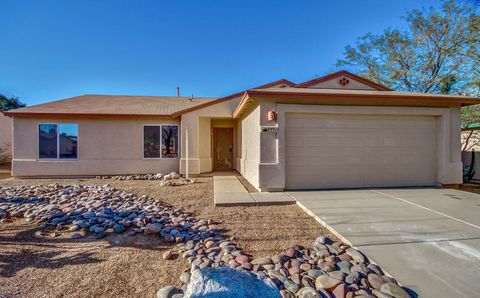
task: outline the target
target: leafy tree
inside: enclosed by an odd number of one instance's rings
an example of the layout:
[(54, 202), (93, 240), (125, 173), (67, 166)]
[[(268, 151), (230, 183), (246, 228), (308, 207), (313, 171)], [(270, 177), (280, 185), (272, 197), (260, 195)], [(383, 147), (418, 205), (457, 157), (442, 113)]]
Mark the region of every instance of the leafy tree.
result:
[(1, 94), (0, 95), (0, 110), (5, 111), (18, 108), (25, 107), (26, 105), (20, 101), (18, 97), (7, 97)]
[(406, 30), (388, 28), (380, 35), (367, 34), (359, 39), (355, 46), (346, 46), (345, 59), (337, 61), (338, 66), (350, 66), (357, 67), (360, 73), (368, 78), (397, 90), (415, 92), (453, 94), (460, 94), (476, 96), (480, 96), (480, 17), (475, 7), (468, 4), (461, 5), (452, 0), (448, 0), (443, 2), (440, 10), (433, 8), (426, 10), (415, 10), (408, 12), (405, 18), (408, 26)]
[[(413, 92), (466, 95), (480, 97), (480, 17), (477, 7), (469, 3), (460, 3), (453, 0), (442, 1), (440, 8), (416, 9), (408, 12), (404, 18), (407, 24), (406, 30), (387, 28), (382, 34), (376, 35), (369, 33), (358, 39), (355, 46), (346, 46), (345, 58), (337, 61), (337, 66), (350, 66), (358, 69), (360, 74), (372, 80), (396, 90)], [(463, 126), (480, 122), (480, 106), (472, 106), (462, 109), (462, 116)]]

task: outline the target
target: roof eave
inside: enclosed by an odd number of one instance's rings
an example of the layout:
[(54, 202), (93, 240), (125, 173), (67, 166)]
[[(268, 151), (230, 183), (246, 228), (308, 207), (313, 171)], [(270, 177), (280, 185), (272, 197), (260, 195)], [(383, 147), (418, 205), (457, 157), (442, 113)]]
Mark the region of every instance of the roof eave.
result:
[(158, 114), (112, 114), (92, 113), (94, 114), (88, 113), (43, 113), (37, 112), (39, 113), (33, 112), (10, 112), (6, 111), (8, 112), (3, 112), (4, 115), (10, 117), (24, 117), (22, 118), (31, 117), (40, 117), (44, 118), (55, 117), (55, 118), (60, 117), (88, 118), (122, 118), (126, 119), (139, 118), (155, 118), (172, 119), (177, 117), (172, 115)]
[(239, 117), (248, 101), (255, 97), (287, 97), (291, 98), (291, 96), (315, 99), (319, 99), (327, 97), (332, 98), (367, 98), (377, 100), (416, 100), (433, 103), (434, 102), (450, 105), (454, 105), (467, 106), (480, 104), (480, 99), (460, 97), (458, 96), (437, 96), (431, 95), (427, 96), (415, 95), (404, 95), (383, 93), (381, 94), (366, 94), (332, 93), (322, 93), (296, 92), (288, 92), (253, 90), (247, 90), (241, 100), (241, 101), (234, 112), (232, 117), (236, 118)]
[(235, 110), (233, 113), (233, 117), (234, 119), (238, 117), (241, 113), (246, 103), (249, 99), (249, 91), (246, 91), (242, 97), (241, 101), (240, 101)]

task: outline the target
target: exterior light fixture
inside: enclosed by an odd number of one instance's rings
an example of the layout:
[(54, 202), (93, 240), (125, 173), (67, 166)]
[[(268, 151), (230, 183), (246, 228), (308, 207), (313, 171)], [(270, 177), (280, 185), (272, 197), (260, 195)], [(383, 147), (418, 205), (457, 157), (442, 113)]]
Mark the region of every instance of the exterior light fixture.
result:
[(270, 121), (275, 121), (277, 118), (277, 113), (274, 111), (268, 111), (267, 116), (267, 120)]

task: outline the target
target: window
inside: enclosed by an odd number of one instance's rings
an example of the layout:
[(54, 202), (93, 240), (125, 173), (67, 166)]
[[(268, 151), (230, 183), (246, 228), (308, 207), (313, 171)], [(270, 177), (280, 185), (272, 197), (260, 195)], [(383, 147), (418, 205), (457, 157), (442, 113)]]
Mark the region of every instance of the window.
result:
[(78, 124), (39, 124), (39, 159), (78, 159)]
[(144, 158), (160, 158), (160, 127), (158, 126), (144, 126)]
[(143, 150), (144, 158), (178, 158), (178, 125), (145, 125), (143, 128)]
[(178, 156), (178, 126), (169, 125), (166, 125), (162, 126), (162, 157), (167, 158), (177, 158)]

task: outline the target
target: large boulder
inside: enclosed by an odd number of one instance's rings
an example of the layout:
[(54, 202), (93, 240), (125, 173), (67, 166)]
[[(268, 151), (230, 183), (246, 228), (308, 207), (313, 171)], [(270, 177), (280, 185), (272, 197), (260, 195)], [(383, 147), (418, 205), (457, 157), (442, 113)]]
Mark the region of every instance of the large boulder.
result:
[(256, 274), (225, 267), (223, 268), (206, 268), (199, 270), (195, 270), (190, 277), (190, 281), (185, 292), (184, 298), (240, 298), (244, 297), (271, 298), (281, 297), (277, 288), (271, 280)]

